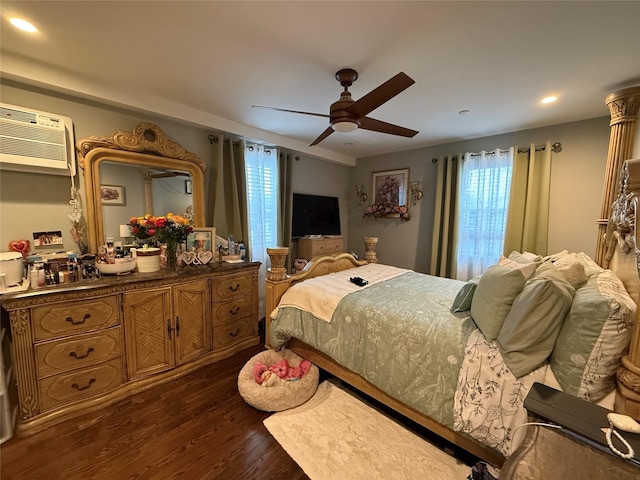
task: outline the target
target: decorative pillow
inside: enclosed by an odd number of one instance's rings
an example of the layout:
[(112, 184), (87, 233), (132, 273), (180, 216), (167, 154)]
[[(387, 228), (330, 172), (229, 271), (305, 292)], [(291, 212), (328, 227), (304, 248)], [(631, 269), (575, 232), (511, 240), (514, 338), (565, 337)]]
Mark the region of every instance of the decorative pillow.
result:
[(521, 291), (525, 283), (525, 277), (521, 270), (496, 265), (489, 267), (481, 277), (474, 293), (471, 306), (471, 316), (485, 337), (487, 341), (491, 342), (497, 338), (498, 334), (515, 298)]
[(562, 250), (562, 251), (552, 254), (545, 256), (543, 259), (544, 262), (549, 261), (555, 262), (564, 256), (569, 254), (568, 250)]
[(534, 262), (538, 263), (542, 262), (543, 258), (542, 256), (529, 252), (525, 251), (521, 253), (516, 251), (512, 251), (508, 258), (512, 260), (516, 261), (520, 263), (529, 263)]
[(587, 281), (588, 277), (585, 271), (585, 267), (578, 259), (576, 254), (568, 254), (555, 261), (554, 265), (566, 280), (576, 289), (580, 288)]
[(501, 255), (497, 265), (511, 269), (517, 269), (521, 271), (527, 280), (535, 271), (538, 266), (538, 264), (534, 262), (529, 262), (523, 263), (516, 261), (512, 260)]
[(568, 315), (563, 324), (551, 356), (550, 366), (564, 392), (572, 394), (589, 401), (598, 401), (615, 388), (615, 373), (629, 344), (637, 306), (626, 291), (623, 284), (612, 271), (606, 270), (598, 275), (591, 276), (585, 285), (577, 290)]
[(471, 309), (472, 299), (474, 295), (480, 276), (478, 276), (470, 280), (462, 287), (458, 293), (455, 298), (452, 306), (450, 310), (453, 313), (468, 311)]
[(584, 266), (586, 275), (590, 277), (594, 275), (599, 275), (605, 270), (600, 266), (592, 259), (588, 255), (583, 252), (579, 252), (574, 254), (579, 262)]
[(575, 290), (550, 261), (540, 266), (515, 299), (499, 333), (497, 339), (499, 349), (506, 364), (517, 378), (526, 375), (542, 365), (552, 352), (563, 321), (571, 305)]

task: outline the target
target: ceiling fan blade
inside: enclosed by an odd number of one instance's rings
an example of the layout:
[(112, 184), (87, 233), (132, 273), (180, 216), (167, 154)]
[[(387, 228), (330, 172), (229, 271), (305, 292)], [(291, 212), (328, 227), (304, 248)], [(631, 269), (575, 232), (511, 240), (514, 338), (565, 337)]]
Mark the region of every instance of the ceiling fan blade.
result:
[(257, 108), (261, 108), (279, 111), (291, 113), (301, 114), (308, 115), (316, 116), (326, 118), (331, 117), (327, 114), (323, 114), (301, 111), (291, 110), (272, 107), (257, 105), (252, 105), (252, 107)]
[(414, 130), (388, 123), (368, 117), (360, 118), (360, 128), (363, 129), (411, 138), (420, 132)]
[(415, 83), (416, 82), (403, 72), (401, 72), (356, 101), (345, 110), (359, 118), (363, 117)]
[(321, 135), (312, 142), (309, 146), (313, 146), (319, 143), (333, 133), (333, 131), (332, 127), (328, 127)]

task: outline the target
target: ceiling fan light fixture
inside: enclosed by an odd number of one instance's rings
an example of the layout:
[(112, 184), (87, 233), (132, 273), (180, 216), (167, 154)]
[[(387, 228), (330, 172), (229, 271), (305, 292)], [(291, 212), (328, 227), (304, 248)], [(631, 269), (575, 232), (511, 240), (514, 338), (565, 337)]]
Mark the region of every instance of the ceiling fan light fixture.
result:
[(332, 124), (332, 129), (335, 131), (345, 133), (351, 132), (357, 129), (358, 128), (358, 124), (354, 122), (350, 121), (339, 121)]

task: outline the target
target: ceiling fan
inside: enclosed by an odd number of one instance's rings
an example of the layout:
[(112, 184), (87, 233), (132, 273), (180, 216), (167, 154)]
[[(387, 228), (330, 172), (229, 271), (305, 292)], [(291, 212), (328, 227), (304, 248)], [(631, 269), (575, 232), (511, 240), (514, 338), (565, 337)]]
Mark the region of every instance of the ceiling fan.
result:
[(354, 69), (346, 68), (340, 70), (335, 74), (335, 78), (344, 88), (339, 100), (330, 105), (330, 115), (308, 112), (253, 105), (255, 107), (293, 113), (317, 116), (329, 118), (331, 125), (314, 140), (309, 146), (313, 146), (321, 142), (335, 131), (344, 132), (350, 132), (356, 130), (357, 128), (411, 138), (420, 132), (368, 117), (367, 114), (374, 110), (415, 83), (416, 82), (402, 71), (358, 100), (354, 101), (348, 89), (358, 78), (358, 74)]

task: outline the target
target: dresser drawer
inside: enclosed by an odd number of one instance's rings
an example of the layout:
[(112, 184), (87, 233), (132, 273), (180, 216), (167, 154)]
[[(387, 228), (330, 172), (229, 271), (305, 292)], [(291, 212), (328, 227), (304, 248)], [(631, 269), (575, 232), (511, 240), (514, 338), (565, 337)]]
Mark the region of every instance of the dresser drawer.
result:
[(47, 306), (36, 307), (32, 309), (32, 321), (36, 340), (44, 340), (67, 335), (86, 332), (119, 324), (117, 296), (111, 296), (90, 300), (64, 303)]
[(213, 300), (214, 302), (227, 300), (236, 296), (242, 296), (250, 293), (252, 284), (251, 280), (252, 276), (249, 274), (243, 274), (226, 278), (216, 279), (213, 283)]
[(40, 378), (87, 366), (94, 365), (114, 357), (122, 356), (121, 326), (116, 326), (100, 332), (77, 335), (54, 341), (50, 341), (36, 345), (38, 376)]
[(121, 357), (95, 366), (46, 378), (39, 382), (41, 399), (41, 409), (44, 411), (69, 402), (86, 398), (112, 390), (123, 383), (122, 362)]
[(324, 237), (322, 238), (316, 238), (312, 239), (306, 238), (302, 238), (298, 240), (298, 257), (304, 258), (310, 260), (315, 257), (324, 255), (328, 255), (344, 252), (343, 237)]
[(252, 307), (250, 297), (242, 297), (231, 301), (217, 304), (214, 304), (213, 308), (214, 312), (213, 319), (214, 325), (222, 323), (229, 323), (252, 314)]
[(213, 330), (213, 336), (214, 350), (223, 348), (231, 345), (253, 334), (252, 323), (250, 317), (248, 317), (228, 324), (214, 325)]

